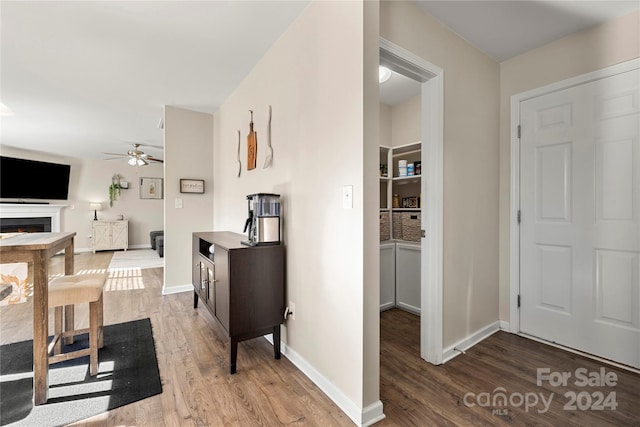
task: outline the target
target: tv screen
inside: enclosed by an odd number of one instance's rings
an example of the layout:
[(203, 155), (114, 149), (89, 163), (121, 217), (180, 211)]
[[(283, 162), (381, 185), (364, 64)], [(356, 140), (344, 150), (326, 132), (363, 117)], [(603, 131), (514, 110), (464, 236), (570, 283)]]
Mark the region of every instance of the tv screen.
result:
[(68, 194), (70, 174), (70, 165), (45, 162), (0, 156), (0, 198), (25, 199), (43, 199), (64, 200), (68, 199)]

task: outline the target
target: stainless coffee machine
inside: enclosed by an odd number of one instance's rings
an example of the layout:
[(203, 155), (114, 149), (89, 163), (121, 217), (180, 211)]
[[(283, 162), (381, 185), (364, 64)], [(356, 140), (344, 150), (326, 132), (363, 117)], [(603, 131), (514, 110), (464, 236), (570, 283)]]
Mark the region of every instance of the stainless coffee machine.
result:
[(248, 204), (248, 217), (245, 223), (244, 232), (248, 233), (248, 240), (241, 243), (251, 246), (280, 244), (280, 195), (267, 193), (258, 193), (247, 196)]

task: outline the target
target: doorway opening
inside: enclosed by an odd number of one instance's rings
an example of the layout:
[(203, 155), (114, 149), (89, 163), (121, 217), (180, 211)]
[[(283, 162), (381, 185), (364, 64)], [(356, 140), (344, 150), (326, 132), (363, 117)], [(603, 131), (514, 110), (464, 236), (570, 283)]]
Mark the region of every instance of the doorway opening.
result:
[[(405, 117), (417, 117), (419, 124), (404, 127), (401, 123), (398, 129), (385, 132), (393, 136), (387, 142), (381, 135), (381, 222), (385, 220), (384, 216), (388, 214), (390, 234), (388, 239), (381, 242), (381, 310), (397, 307), (420, 315), (420, 352), (423, 359), (434, 364), (441, 364), (443, 360), (443, 292), (442, 288), (443, 254), (443, 70), (408, 51), (386, 40), (380, 38), (380, 65), (399, 75), (398, 81), (405, 81), (410, 88), (412, 80), (418, 94), (406, 98), (394, 113), (400, 121)], [(386, 164), (386, 177), (384, 173), (384, 164)], [(393, 290), (388, 286), (393, 282)], [(415, 174), (418, 166), (420, 173)], [(393, 268), (393, 274), (388, 273)]]

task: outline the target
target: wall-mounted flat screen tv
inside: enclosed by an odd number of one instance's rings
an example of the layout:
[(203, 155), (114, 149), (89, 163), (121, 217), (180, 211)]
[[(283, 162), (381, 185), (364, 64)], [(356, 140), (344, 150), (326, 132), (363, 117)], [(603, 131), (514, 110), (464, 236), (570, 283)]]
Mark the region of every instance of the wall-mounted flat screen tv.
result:
[(45, 199), (58, 200), (67, 200), (68, 196), (70, 173), (70, 165), (53, 163), (0, 156), (0, 199), (32, 199), (41, 200)]

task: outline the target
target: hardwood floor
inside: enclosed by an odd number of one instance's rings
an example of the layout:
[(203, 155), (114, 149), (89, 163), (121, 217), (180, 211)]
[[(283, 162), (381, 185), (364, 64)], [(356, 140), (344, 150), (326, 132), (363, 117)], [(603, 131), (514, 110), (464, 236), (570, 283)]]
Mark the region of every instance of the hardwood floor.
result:
[[(115, 280), (109, 279), (105, 285), (104, 304), (104, 324), (112, 324), (149, 317), (151, 321), (163, 390), (162, 394), (151, 397), (75, 424), (79, 426), (268, 426), (292, 424), (315, 426), (354, 426), (344, 413), (286, 358), (274, 360), (271, 343), (261, 338), (240, 342), (238, 352), (238, 373), (229, 376), (228, 340), (221, 329), (205, 308), (193, 309), (193, 296), (191, 292), (162, 296), (163, 270), (159, 268), (140, 270), (140, 274), (122, 275)], [(31, 303), (0, 307), (0, 344), (32, 338)], [(107, 269), (113, 252), (79, 253), (75, 258), (75, 271)], [(50, 263), (50, 274), (62, 273), (63, 257), (55, 256)], [(88, 310), (78, 306), (76, 320), (78, 325), (88, 324)]]
[[(614, 372), (618, 378), (616, 387), (576, 387), (573, 376), (577, 368), (586, 368), (588, 372), (598, 372), (603, 364), (507, 333), (498, 333), (442, 366), (431, 365), (419, 358), (419, 318), (398, 309), (381, 313), (381, 397), (386, 417), (378, 426), (420, 426), (531, 425), (640, 426), (640, 375), (607, 366), (605, 372)], [(237, 375), (228, 375), (228, 341), (220, 327), (205, 309), (193, 310), (192, 292), (162, 296), (162, 269), (147, 269), (109, 280), (105, 288), (105, 324), (113, 324), (147, 317), (151, 319), (163, 389), (163, 393), (74, 424), (80, 426), (269, 426), (292, 424), (311, 426), (353, 426), (351, 420), (305, 376), (285, 358), (274, 360), (271, 345), (262, 338), (246, 341), (239, 344)], [(31, 305), (27, 303), (0, 308), (0, 344), (30, 339), (32, 334)], [(617, 410), (584, 410), (564, 411), (563, 406), (569, 401), (563, 394), (588, 392), (590, 399), (597, 391), (616, 392)], [(498, 386), (516, 403), (518, 395), (553, 397), (547, 412), (541, 402), (527, 410), (523, 405), (491, 406), (482, 400), (499, 394)], [(113, 252), (76, 254), (75, 271), (106, 269)], [(549, 368), (551, 372), (572, 372), (568, 386), (552, 387), (547, 380), (540, 387), (536, 385), (536, 368)], [(51, 261), (50, 274), (62, 273), (63, 257), (56, 256)], [(79, 308), (76, 312), (77, 323), (88, 324), (88, 310)]]
[[(640, 375), (608, 365), (506, 332), (498, 332), (445, 364), (436, 367), (419, 358), (419, 317), (401, 310), (394, 309), (381, 313), (381, 398), (387, 418), (378, 425), (455, 426), (483, 425), (488, 426), (516, 425), (524, 426), (640, 426)], [(576, 369), (585, 369), (586, 377), (601, 371), (617, 376), (617, 384), (612, 387), (581, 386), (583, 374), (581, 370), (576, 378)], [(566, 386), (553, 386), (546, 380), (537, 386), (537, 368), (549, 368), (549, 373), (571, 373)], [(596, 404), (601, 392), (605, 399), (612, 391), (618, 404), (614, 411), (603, 399), (604, 409), (599, 410), (586, 403)], [(565, 405), (572, 403), (565, 393), (583, 393), (574, 410), (565, 410)], [(509, 399), (505, 405), (495, 398), (502, 392)], [(521, 397), (530, 401), (528, 411)], [(546, 409), (542, 399), (550, 403)]]

